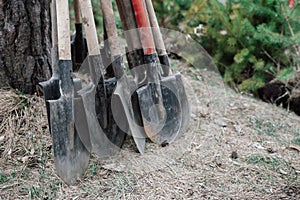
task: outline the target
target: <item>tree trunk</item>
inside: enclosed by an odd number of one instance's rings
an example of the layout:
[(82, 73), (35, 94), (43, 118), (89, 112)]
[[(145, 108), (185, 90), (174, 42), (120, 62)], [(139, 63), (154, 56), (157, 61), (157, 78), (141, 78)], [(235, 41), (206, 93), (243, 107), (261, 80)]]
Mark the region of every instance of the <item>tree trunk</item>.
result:
[(51, 37), (50, 4), (50, 0), (0, 0), (0, 88), (8, 86), (21, 90), (23, 92), (31, 94), (36, 91), (36, 84), (47, 79), (51, 76), (51, 61), (50, 57)]

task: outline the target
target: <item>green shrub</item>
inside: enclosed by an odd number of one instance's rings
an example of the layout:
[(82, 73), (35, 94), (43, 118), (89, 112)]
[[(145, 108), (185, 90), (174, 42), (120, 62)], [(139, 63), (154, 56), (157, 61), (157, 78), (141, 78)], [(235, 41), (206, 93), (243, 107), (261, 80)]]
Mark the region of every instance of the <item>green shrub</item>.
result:
[(211, 54), (226, 82), (237, 87), (241, 90), (253, 93), (266, 82), (274, 78), (285, 80), (289, 78), (296, 68), (299, 68), (299, 64), (300, 50), (299, 46), (300, 40), (300, 5), (298, 4), (291, 8), (288, 5), (288, 0), (228, 0), (226, 5), (221, 4), (216, 0), (195, 0), (193, 4), (188, 11), (184, 13), (185, 21), (185, 30), (192, 34), (193, 38), (200, 42), (205, 49)]

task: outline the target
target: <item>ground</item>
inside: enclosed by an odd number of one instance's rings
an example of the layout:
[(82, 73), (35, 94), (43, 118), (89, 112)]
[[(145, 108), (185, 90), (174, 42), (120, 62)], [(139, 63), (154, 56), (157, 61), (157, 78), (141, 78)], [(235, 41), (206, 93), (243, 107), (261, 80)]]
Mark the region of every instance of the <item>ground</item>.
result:
[(47, 126), (47, 121), (43, 99), (36, 96), (25, 96), (21, 94), (17, 94), (11, 90), (1, 90), (0, 97), (0, 199), (140, 199), (288, 199), (300, 199), (300, 117), (279, 107), (262, 102), (244, 94), (239, 94), (224, 86), (219, 74), (210, 71), (184, 67), (181, 71), (185, 78), (192, 111), (189, 129), (175, 142), (165, 147), (160, 147), (148, 141), (145, 155), (140, 155), (134, 151), (131, 138), (128, 139), (121, 153), (111, 160), (99, 160), (92, 156), (88, 169), (84, 175), (75, 186), (66, 186), (55, 173), (51, 140)]

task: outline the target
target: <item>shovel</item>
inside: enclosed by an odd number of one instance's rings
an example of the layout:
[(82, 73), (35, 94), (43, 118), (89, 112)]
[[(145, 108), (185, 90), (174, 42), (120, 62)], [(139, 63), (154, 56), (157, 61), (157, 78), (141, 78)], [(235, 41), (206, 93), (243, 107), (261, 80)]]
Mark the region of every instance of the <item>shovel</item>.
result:
[(58, 65), (60, 73), (60, 98), (56, 100), (48, 100), (50, 107), (50, 122), (53, 144), (54, 156), (54, 160), (58, 176), (69, 185), (75, 184), (77, 178), (79, 178), (85, 171), (88, 165), (90, 154), (80, 140), (74, 126), (74, 115), (73, 111), (74, 107), (73, 99), (74, 91), (74, 86), (72, 76), (71, 46), (69, 36), (70, 31), (69, 22), (68, 0), (61, 0), (56, 2), (57, 17), (58, 57), (59, 58)]
[[(159, 60), (162, 66), (162, 70), (163, 72), (162, 76), (164, 77), (168, 77), (169, 76), (171, 71), (170, 68), (170, 64), (169, 59), (160, 30), (153, 6), (152, 1), (150, 0), (145, 0), (146, 2), (146, 6), (152, 28), (156, 49), (158, 54)], [(173, 85), (170, 85), (171, 92), (172, 91), (177, 93), (175, 93), (180, 102), (180, 104), (182, 112), (182, 120), (179, 134), (178, 134), (177, 138), (181, 136), (186, 130), (188, 127), (190, 116), (190, 111), (189, 102), (187, 97), (182, 79), (180, 73), (175, 73), (177, 74), (171, 75), (175, 77), (177, 84)]]
[[(100, 50), (98, 46), (98, 41), (93, 14), (91, 0), (80, 0), (80, 5), (82, 16), (85, 20), (84, 21), (84, 27), (86, 35), (89, 55), (88, 54), (87, 61), (88, 69), (91, 77), (91, 81), (86, 87), (79, 91), (78, 90), (78, 95), (82, 97), (82, 102), (78, 104), (79, 107), (83, 105), (86, 115), (86, 120), (88, 124), (88, 134), (84, 133), (85, 126), (81, 123), (84, 119), (84, 115), (79, 115), (75, 117), (76, 122), (76, 126), (80, 131), (80, 137), (82, 141), (86, 141), (90, 140), (90, 143), (85, 144), (91, 152), (96, 154), (98, 158), (106, 158), (116, 153), (120, 149), (110, 141), (107, 137), (100, 125), (98, 121), (95, 108), (96, 108), (96, 85), (100, 84), (105, 85), (102, 73), (103, 68), (103, 64), (101, 59)], [(105, 98), (107, 94), (103, 94)], [(104, 92), (107, 90), (103, 90)]]
[[(126, 51), (126, 55), (129, 67), (133, 76), (134, 76), (134, 80), (137, 86), (139, 87), (146, 84), (146, 71), (143, 60), (143, 51), (139, 35), (138, 33), (132, 6), (130, 0), (116, 0), (122, 24), (122, 27), (125, 34), (125, 37), (127, 45)], [(135, 93), (134, 96), (136, 96)]]
[(155, 51), (152, 33), (150, 29), (144, 2), (141, 0), (131, 0), (133, 7), (137, 24), (139, 29), (139, 33), (144, 51), (144, 61), (147, 67), (147, 77), (148, 83), (137, 90), (140, 108), (143, 120), (144, 128), (147, 135), (152, 141), (158, 144), (163, 145), (169, 144), (175, 140), (180, 130), (182, 119), (182, 112), (179, 101), (175, 93), (172, 89), (176, 83), (175, 77), (166, 77), (161, 81), (159, 72), (159, 67), (157, 61), (157, 54)]
[[(97, 86), (97, 93), (96, 97), (100, 103), (100, 105), (97, 105), (96, 108), (97, 117), (100, 124), (108, 138), (112, 143), (119, 147), (121, 147), (123, 144), (127, 135), (127, 133), (120, 128), (114, 119), (113, 114), (111, 108), (111, 98), (117, 83), (117, 80), (114, 74), (112, 63), (111, 54), (108, 39), (105, 23), (104, 17), (103, 16), (104, 37), (105, 41), (104, 42), (104, 48), (101, 49), (101, 53), (104, 65), (106, 68), (106, 73), (105, 75), (104, 86), (101, 81)], [(103, 93), (106, 93), (106, 97), (104, 97)]]
[(108, 0), (101, 0), (101, 4), (105, 22), (107, 32), (108, 40), (110, 47), (112, 58), (112, 65), (115, 76), (117, 80), (117, 84), (111, 99), (112, 112), (116, 121), (121, 128), (127, 132), (131, 133), (134, 139), (136, 145), (140, 153), (142, 154), (144, 153), (146, 136), (144, 131), (142, 127), (137, 124), (134, 119), (134, 111), (131, 102), (131, 97), (130, 84), (129, 80), (126, 75), (124, 68), (123, 58), (121, 54), (120, 47), (114, 16), (112, 5), (112, 2)]
[(57, 40), (58, 40), (57, 35), (57, 31), (56, 10), (56, 5), (55, 1), (51, 1), (51, 11), (52, 31), (52, 43), (51, 54), (52, 72), (52, 76), (49, 80), (39, 83), (39, 84), (42, 88), (44, 99), (45, 100), (47, 116), (50, 133), (51, 135), (50, 116), (50, 106), (48, 100), (54, 100), (60, 98), (59, 79), (58, 57), (58, 52), (57, 47), (58, 43)]
[[(143, 57), (144, 57), (143, 51), (139, 35), (136, 26), (135, 18), (130, 0), (116, 0), (119, 12), (126, 41), (127, 45), (126, 50), (126, 55), (129, 67), (134, 78), (135, 86), (131, 89), (135, 92), (133, 92), (131, 98), (132, 106), (134, 114), (134, 120), (139, 126), (143, 127), (141, 112), (139, 106), (138, 97), (136, 91), (137, 88), (145, 85), (146, 81), (146, 69), (144, 65), (144, 61)], [(146, 133), (143, 137), (147, 138)]]
[(83, 36), (81, 19), (80, 15), (79, 0), (74, 0), (73, 3), (74, 10), (75, 16), (75, 29), (76, 31), (71, 43), (72, 60), (73, 66), (73, 71), (78, 71), (80, 67), (87, 55), (86, 39)]

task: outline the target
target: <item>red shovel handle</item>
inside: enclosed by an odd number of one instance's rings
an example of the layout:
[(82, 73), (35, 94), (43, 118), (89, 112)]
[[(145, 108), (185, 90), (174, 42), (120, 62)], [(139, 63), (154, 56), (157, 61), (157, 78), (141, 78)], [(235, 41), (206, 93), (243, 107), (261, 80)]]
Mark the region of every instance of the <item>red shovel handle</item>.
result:
[(144, 5), (143, 0), (132, 0), (132, 4), (136, 19), (137, 25), (139, 29), (140, 36), (145, 55), (149, 55), (155, 53), (153, 38), (149, 23), (147, 16), (146, 9)]

